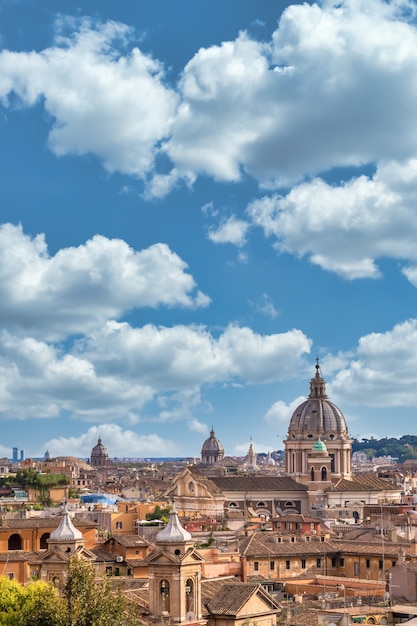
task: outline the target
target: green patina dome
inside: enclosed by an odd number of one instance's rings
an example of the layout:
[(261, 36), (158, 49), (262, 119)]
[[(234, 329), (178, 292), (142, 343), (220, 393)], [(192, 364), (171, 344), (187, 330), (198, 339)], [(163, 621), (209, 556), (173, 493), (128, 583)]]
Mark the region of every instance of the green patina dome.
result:
[(312, 451), (319, 452), (327, 452), (327, 449), (325, 443), (319, 439), (315, 441), (312, 447)]

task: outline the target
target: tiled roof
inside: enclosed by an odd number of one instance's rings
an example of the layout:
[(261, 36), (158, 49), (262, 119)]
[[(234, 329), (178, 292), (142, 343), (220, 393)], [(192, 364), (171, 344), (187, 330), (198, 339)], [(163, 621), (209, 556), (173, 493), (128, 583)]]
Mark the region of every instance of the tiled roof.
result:
[(28, 553), (24, 551), (10, 551), (6, 552), (0, 552), (0, 562), (6, 562), (27, 561), (28, 559)]
[(294, 522), (315, 523), (323, 523), (324, 520), (321, 518), (309, 516), (301, 514), (296, 514), (292, 513), (285, 515), (281, 515), (273, 520), (276, 521), (281, 522)]
[(137, 558), (126, 558), (126, 562), (129, 566), (134, 567), (146, 567), (148, 566), (148, 562), (145, 560)]
[(148, 541), (143, 537), (136, 534), (126, 534), (122, 535), (113, 535), (109, 541), (105, 543), (114, 541), (122, 546), (126, 548), (145, 547), (150, 545)]
[(219, 592), (223, 585), (227, 583), (230, 584), (238, 584), (239, 582), (236, 578), (232, 577), (225, 577), (227, 578), (206, 579), (202, 579), (201, 584), (202, 605), (203, 609), (208, 603), (211, 599), (218, 595)]
[(240, 548), (242, 556), (255, 557), (273, 557), (296, 556), (321, 555), (325, 552), (327, 553), (337, 551), (336, 542), (324, 541), (313, 541), (307, 542), (301, 537), (294, 542), (285, 541), (277, 542), (278, 535), (268, 534), (262, 533), (254, 533), (251, 537), (245, 538), (240, 542)]
[(410, 552), (410, 544), (392, 543), (386, 540), (382, 541), (367, 542), (359, 541), (335, 540), (334, 543), (336, 549), (345, 554), (350, 554), (375, 555), (397, 559), (402, 546), (407, 554)]
[(207, 607), (210, 614), (236, 616), (253, 595), (259, 592), (262, 593), (262, 587), (255, 583), (247, 583), (229, 584), (225, 583), (220, 589), (218, 593), (208, 602)]
[(214, 483), (223, 491), (240, 491), (245, 492), (250, 490), (257, 491), (271, 491), (275, 492), (284, 491), (307, 491), (307, 486), (297, 482), (293, 479), (289, 477), (263, 476), (228, 476), (224, 477), (212, 477), (210, 480)]
[(336, 492), (347, 491), (382, 491), (380, 490), (389, 491), (398, 491), (401, 489), (390, 482), (384, 479), (369, 475), (354, 475), (351, 480), (342, 479), (329, 489), (328, 491)]
[[(61, 520), (61, 515), (48, 517), (42, 518), (18, 519), (13, 518), (9, 519), (4, 519), (0, 524), (0, 532), (3, 530), (13, 530), (37, 528), (57, 528)], [(76, 519), (74, 519), (73, 521), (74, 527), (82, 529), (95, 528), (98, 526), (92, 523)]]

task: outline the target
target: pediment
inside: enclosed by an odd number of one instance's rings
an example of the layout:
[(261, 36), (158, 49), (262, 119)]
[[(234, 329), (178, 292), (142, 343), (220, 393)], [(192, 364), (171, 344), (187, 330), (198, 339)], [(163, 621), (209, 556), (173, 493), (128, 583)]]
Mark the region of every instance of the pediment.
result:
[(48, 562), (61, 563), (68, 563), (72, 555), (64, 553), (60, 551), (54, 550), (49, 550), (39, 559), (44, 563)]

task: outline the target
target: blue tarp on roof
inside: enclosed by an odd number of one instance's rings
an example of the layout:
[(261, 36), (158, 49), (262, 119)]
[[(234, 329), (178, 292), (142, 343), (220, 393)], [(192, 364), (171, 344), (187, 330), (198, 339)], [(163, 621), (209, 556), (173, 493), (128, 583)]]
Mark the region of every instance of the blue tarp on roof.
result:
[(114, 504), (119, 498), (115, 496), (108, 494), (88, 494), (80, 496), (80, 500), (84, 503), (105, 504)]

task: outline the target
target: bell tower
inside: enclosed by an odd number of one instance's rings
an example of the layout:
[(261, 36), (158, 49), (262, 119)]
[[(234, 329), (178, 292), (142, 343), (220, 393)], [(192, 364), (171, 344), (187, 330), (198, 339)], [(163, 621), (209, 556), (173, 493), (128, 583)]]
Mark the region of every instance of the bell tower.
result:
[(168, 525), (157, 534), (154, 551), (148, 556), (149, 588), (149, 597), (150, 611), (155, 617), (166, 618), (178, 623), (202, 620), (201, 605), (201, 567), (203, 558), (195, 549), (191, 535), (181, 526), (176, 510), (171, 510)]

